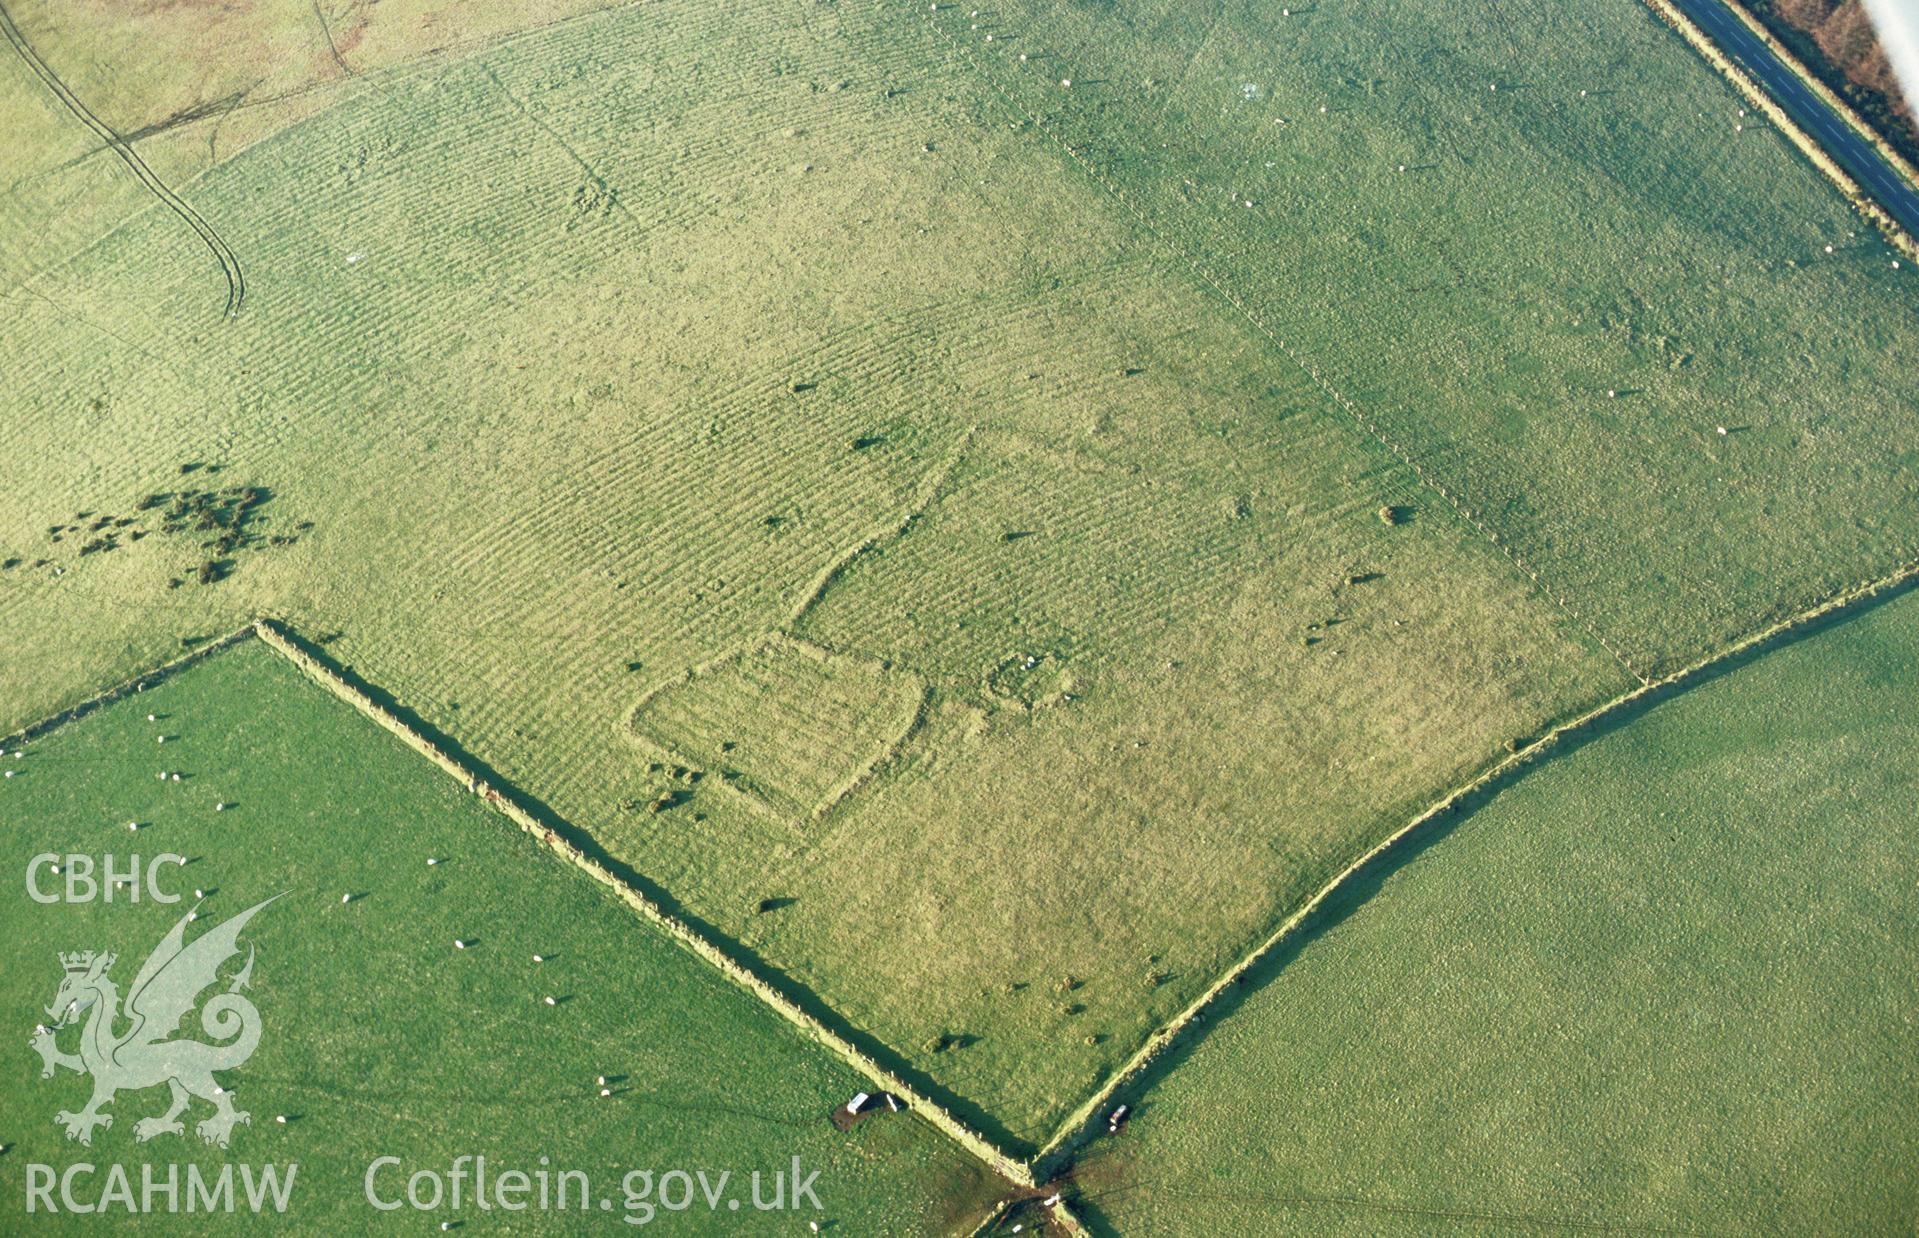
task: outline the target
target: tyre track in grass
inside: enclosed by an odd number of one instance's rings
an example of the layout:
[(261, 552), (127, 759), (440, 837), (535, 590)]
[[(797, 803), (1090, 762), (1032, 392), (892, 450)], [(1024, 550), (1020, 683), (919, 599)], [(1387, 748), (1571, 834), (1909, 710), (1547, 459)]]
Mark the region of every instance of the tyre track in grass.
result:
[(205, 219), (175, 193), (138, 155), (124, 137), (94, 114), (34, 51), (4, 5), (0, 3), (0, 30), (23, 60), (63, 106), (105, 142), (147, 188), (192, 229), (219, 262), (228, 287), (224, 314), (228, 319), (237, 315), (245, 299), (245, 276), (237, 256)]

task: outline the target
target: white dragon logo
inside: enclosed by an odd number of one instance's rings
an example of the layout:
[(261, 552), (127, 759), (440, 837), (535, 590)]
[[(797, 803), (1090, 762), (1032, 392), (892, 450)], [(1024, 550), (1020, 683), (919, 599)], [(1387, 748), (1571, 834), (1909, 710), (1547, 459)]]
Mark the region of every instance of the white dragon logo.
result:
[[(228, 1043), (217, 1045), (172, 1037), (202, 992), (218, 981), (217, 968), (238, 953), (238, 933), (254, 915), (281, 895), (275, 895), (184, 944), (185, 927), (195, 913), (184, 914), (146, 960), (132, 983), (123, 1019), (131, 1025), (122, 1033), (114, 1029), (121, 1018), (119, 990), (106, 974), (117, 957), (111, 953), (60, 954), (67, 974), (46, 1013), (55, 1022), (37, 1027), (31, 1044), (43, 1060), (42, 1078), (53, 1078), (58, 1066), (93, 1077), (94, 1091), (88, 1104), (77, 1114), (62, 1110), (55, 1119), (71, 1139), (90, 1146), (95, 1128), (112, 1126), (112, 1115), (99, 1112), (122, 1090), (143, 1090), (166, 1082), (171, 1091), (171, 1105), (163, 1116), (142, 1118), (134, 1127), (139, 1141), (184, 1131), (179, 1119), (194, 1096), (213, 1104), (217, 1111), (195, 1128), (206, 1142), (226, 1148), (234, 1125), (251, 1122), (249, 1113), (234, 1108), (231, 1093), (216, 1082), (213, 1072), (236, 1068), (248, 1060), (259, 1042), (261, 1026), (257, 1008), (239, 992), (250, 985), (253, 952), (222, 994), (214, 995), (202, 1008), (201, 1024), (208, 1037)], [(60, 1051), (55, 1035), (84, 1016), (78, 1055)]]

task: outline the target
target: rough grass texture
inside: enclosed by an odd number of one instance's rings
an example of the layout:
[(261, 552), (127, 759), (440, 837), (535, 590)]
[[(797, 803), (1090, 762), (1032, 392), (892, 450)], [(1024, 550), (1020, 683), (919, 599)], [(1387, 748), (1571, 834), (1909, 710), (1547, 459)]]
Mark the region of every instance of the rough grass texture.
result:
[(776, 815), (797, 821), (827, 813), (842, 794), (896, 751), (918, 720), (923, 690), (918, 682), (880, 665), (838, 655), (793, 640), (769, 639), (662, 686), (636, 708), (634, 724), (642, 743), (656, 748), (660, 758), (647, 764), (665, 788), (646, 805), (652, 813), (670, 809), (697, 784), (710, 776), (733, 786)]
[(1736, 669), (1535, 770), (1476, 814), (1344, 892), (1256, 977), (1256, 987), (1135, 1103), (1125, 1137), (1103, 1142), (1077, 1168), (1082, 1207), (1097, 1232), (1382, 1232), (1572, 1226), (1665, 1231), (1906, 1231), (1919, 1213), (1910, 1167), (1919, 1151), (1919, 1094), (1904, 1047), (1919, 1007), (1907, 979), (1919, 963), (1919, 896), (1911, 877), (1919, 852), (1909, 804), (1919, 779), (1914, 677), (1919, 668), (1919, 596), (1909, 594)]
[[(31, 130), (8, 150), (8, 411), (0, 434), (1, 721), (23, 723), (258, 613), (278, 614), (665, 890), (714, 931), (881, 1042), (1009, 1151), (1030, 1150), (1154, 1031), (1346, 862), (1510, 748), (1656, 674), (1911, 556), (1913, 291), (1815, 172), (1763, 129), (1731, 134), (1738, 98), (1639, 5), (1589, 0), (1567, 6), (1328, 3), (1285, 20), (1267, 5), (1011, 6), (973, 24), (962, 8), (663, 3), (585, 14), (502, 39), (411, 9), (329, 53), (316, 22), (235, 52), (182, 7), (143, 17), (138, 69), (95, 11), (9, 5), (36, 52), (220, 234), (248, 275), (242, 314), (222, 321), (222, 273), (205, 246), (16, 60), (0, 63), (0, 96)], [(295, 539), (198, 586), (202, 549), (159, 537), (84, 557), (46, 532), (178, 487), (195, 462), (269, 491), (260, 532)], [(751, 743), (762, 807), (714, 773), (660, 812), (645, 694), (672, 681), (684, 744)], [(772, 635), (825, 649), (838, 702), (816, 716), (809, 681), (784, 671), (752, 680), (726, 658)], [(264, 66), (286, 99), (184, 118)], [(884, 664), (885, 708), (849, 687)]]
[[(289, 1221), (305, 1232), (356, 1230), (379, 1218), (362, 1198), (362, 1176), (376, 1155), (400, 1155), (413, 1168), (445, 1170), (455, 1155), (485, 1154), (497, 1170), (578, 1167), (621, 1209), (620, 1176), (630, 1168), (734, 1168), (737, 1185), (798, 1155), (820, 1173), (821, 1218), (863, 1231), (908, 1234), (962, 1230), (991, 1208), (997, 1179), (932, 1128), (903, 1114), (836, 1132), (826, 1115), (867, 1082), (538, 845), (258, 643), (244, 643), (28, 742), (0, 796), (0, 846), (17, 872), (38, 852), (153, 856), (170, 850), (193, 858), (161, 879), (184, 902), (38, 905), (22, 895), (5, 901), (4, 998), (14, 1011), (38, 1013), (61, 981), (57, 952), (91, 948), (119, 953), (111, 974), (125, 990), (149, 950), (206, 889), (191, 936), (266, 897), (285, 891), (245, 932), (258, 951), (251, 992), (264, 1026), (255, 1057), (222, 1079), (252, 1116), (224, 1154), (189, 1134), (136, 1142), (134, 1121), (166, 1108), (165, 1089), (121, 1093), (89, 1150), (67, 1143), (51, 1117), (86, 1101), (88, 1081), (68, 1072), (43, 1082), (33, 1053), (15, 1055), (0, 1093), (0, 1132), (9, 1165), (123, 1162), (138, 1184), (139, 1163), (300, 1163)], [(748, 1196), (726, 1222), (789, 1232), (806, 1218), (754, 1214)], [(541, 1233), (604, 1225), (604, 1214), (540, 1217)], [(177, 1217), (177, 1229), (248, 1229), (245, 1217)], [(180, 784), (155, 779), (160, 766), (186, 772)], [(614, 1097), (598, 1097), (597, 1076), (613, 1078)]]

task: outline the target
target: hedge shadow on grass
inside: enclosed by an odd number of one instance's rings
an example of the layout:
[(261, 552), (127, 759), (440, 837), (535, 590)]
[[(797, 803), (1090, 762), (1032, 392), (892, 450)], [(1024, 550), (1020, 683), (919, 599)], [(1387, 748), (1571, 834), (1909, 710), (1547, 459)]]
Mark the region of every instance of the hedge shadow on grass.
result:
[(490, 794), (508, 803), (664, 912), (723, 953), (732, 963), (758, 977), (834, 1035), (899, 1078), (1012, 1157), (1032, 1157), (1038, 1145), (1011, 1132), (993, 1114), (952, 1093), (906, 1062), (889, 1045), (850, 1025), (812, 991), (688, 909), (668, 891), (607, 851), (591, 834), (573, 825), (541, 800), (529, 794), (399, 700), (282, 623), (276, 623), (276, 634), (477, 778)]
[[(1105, 1112), (1127, 1105), (1129, 1119), (1152, 1109), (1154, 1091), (1161, 1080), (1188, 1061), (1209, 1036), (1212, 1024), (1225, 1018), (1262, 991), (1315, 942), (1339, 928), (1351, 914), (1375, 896), (1396, 873), (1445, 840), (1470, 817), (1554, 759), (1572, 754), (1630, 725), (1670, 699), (1730, 676), (1770, 653), (1854, 621), (1919, 588), (1919, 576), (1909, 576), (1841, 607), (1809, 619), (1670, 682), (1661, 684), (1561, 734), (1550, 748), (1466, 793), (1424, 825), (1394, 841), (1333, 890), (1296, 928), (1267, 954), (1252, 964), (1130, 1081), (1111, 1096)], [(1082, 1197), (1075, 1192), (1074, 1210), (1093, 1234), (1116, 1235), (1120, 1232), (1097, 1206), (1098, 1191)], [(1073, 1184), (1076, 1161), (1104, 1117), (1100, 1115), (1053, 1179), (1062, 1186)]]

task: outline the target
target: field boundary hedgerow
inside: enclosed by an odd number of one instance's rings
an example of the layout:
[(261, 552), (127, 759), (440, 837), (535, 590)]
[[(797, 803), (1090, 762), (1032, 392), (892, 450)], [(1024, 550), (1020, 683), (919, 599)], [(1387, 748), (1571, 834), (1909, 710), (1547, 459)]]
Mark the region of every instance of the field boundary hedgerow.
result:
[(219, 654), (255, 639), (346, 705), (384, 729), (526, 833), (533, 836), (564, 861), (615, 895), (627, 908), (719, 972), (734, 985), (771, 1008), (805, 1035), (872, 1082), (906, 1101), (908, 1108), (1022, 1192), (994, 1208), (972, 1233), (985, 1233), (1010, 1205), (1030, 1197), (1036, 1186), (1028, 1163), (1008, 1155), (919, 1088), (860, 1049), (702, 933), (606, 867), (514, 799), (510, 791), (496, 787), (377, 700), (360, 685), (275, 620), (262, 617), (226, 634), (196, 643), (188, 653), (159, 664), (0, 737), (0, 749), (23, 744), (167, 680)]
[(1636, 681), (1643, 686), (1653, 681), (1637, 669), (1568, 599), (1550, 586), (1497, 531), (1480, 519), (1464, 501), (1429, 472), (1369, 414), (1329, 380), (1258, 315), (1246, 302), (1234, 294), (1189, 250), (1166, 235), (1116, 182), (1107, 177), (1070, 143), (1049, 128), (1041, 118), (1023, 106), (980, 65), (972, 48), (939, 25), (937, 5), (922, 15), (927, 27), (953, 47), (972, 71), (999, 99), (1009, 114), (1046, 138), (1130, 214), (1145, 234), (1177, 260), (1183, 262), (1205, 287), (1223, 300), (1354, 421), (1411, 472), (1418, 482), (1445, 502), (1468, 525), (1504, 555), (1514, 567)]
[(657, 926), (740, 988), (767, 1004), (796, 1028), (883, 1089), (904, 1098), (911, 1109), (1006, 1180), (1023, 1187), (1034, 1186), (1029, 1165), (1003, 1152), (921, 1089), (855, 1045), (723, 947), (622, 878), (519, 803), (510, 792), (494, 786), (380, 702), (274, 620), (262, 618), (227, 642), (233, 643), (251, 632), (338, 698), (391, 733), (521, 829), (544, 843), (551, 851), (613, 893), (643, 919)]
[[(1643, 0), (1650, 8), (1676, 31), (1687, 44), (1769, 120), (1817, 170), (1833, 184), (1855, 209), (1877, 226), (1891, 245), (1910, 258), (1919, 261), (1919, 241), (1825, 150), (1811, 134), (1804, 130), (1761, 84), (1737, 64), (1706, 32), (1669, 0)], [(1896, 173), (1919, 185), (1919, 173), (1849, 106), (1815, 76), (1735, 0), (1723, 0), (1728, 10), (1755, 34), (1826, 106), (1873, 147)]]
[(1763, 42), (1774, 55), (1808, 85), (1821, 100), (1863, 138), (1870, 142), (1892, 168), (1907, 180), (1919, 187), (1919, 169), (1844, 97), (1835, 91), (1762, 22), (1742, 0), (1722, 0), (1726, 7)]
[(1539, 738), (1461, 784), (1361, 854), (1282, 920), (1277, 927), (1174, 1017), (1151, 1034), (1126, 1063), (1068, 1117), (1030, 1162), (1036, 1181), (1049, 1182), (1096, 1130), (1096, 1117), (1126, 1089), (1141, 1081), (1152, 1066), (1204, 1017), (1217, 1000), (1291, 937), (1333, 894), (1393, 850), (1424, 825), (1496, 793), (1519, 774), (1567, 748), (1568, 742), (1585, 736), (1631, 710), (1648, 707), (1763, 653), (1814, 624), (1836, 619), (1893, 591), (1919, 585), (1919, 557), (1912, 557), (1885, 575), (1829, 594), (1825, 600), (1746, 635), (1722, 649), (1554, 726)]
[[(1747, 662), (1817, 623), (1839, 621), (1849, 612), (1919, 584), (1919, 558), (1911, 558), (1890, 573), (1833, 593), (1817, 604), (1749, 634), (1713, 654), (1631, 690), (1564, 723), (1452, 790), (1348, 864), (1173, 1018), (1152, 1033), (1127, 1062), (1069, 1116), (1033, 1157), (1023, 1162), (1005, 1153), (920, 1089), (845, 1038), (721, 946), (618, 875), (378, 701), (364, 688), (274, 620), (263, 617), (13, 732), (0, 745), (25, 742), (164, 680), (255, 637), (327, 691), (393, 735), (554, 853), (607, 889), (638, 914), (874, 1083), (902, 1097), (928, 1122), (1020, 1190), (973, 1232), (980, 1233), (1051, 1182), (1095, 1131), (1097, 1114), (1137, 1083), (1204, 1018), (1217, 1001), (1286, 941), (1342, 887), (1380, 861), (1423, 826), (1488, 798), (1521, 774), (1637, 708), (1644, 709)], [(1063, 1201), (1052, 1210), (1070, 1232), (1080, 1229)]]
[(255, 625), (251, 623), (236, 630), (196, 645), (184, 655), (163, 663), (44, 718), (27, 724), (0, 738), (0, 748), (23, 744), (58, 727), (86, 716), (107, 705), (165, 680), (216, 653), (243, 642), (253, 636)]

